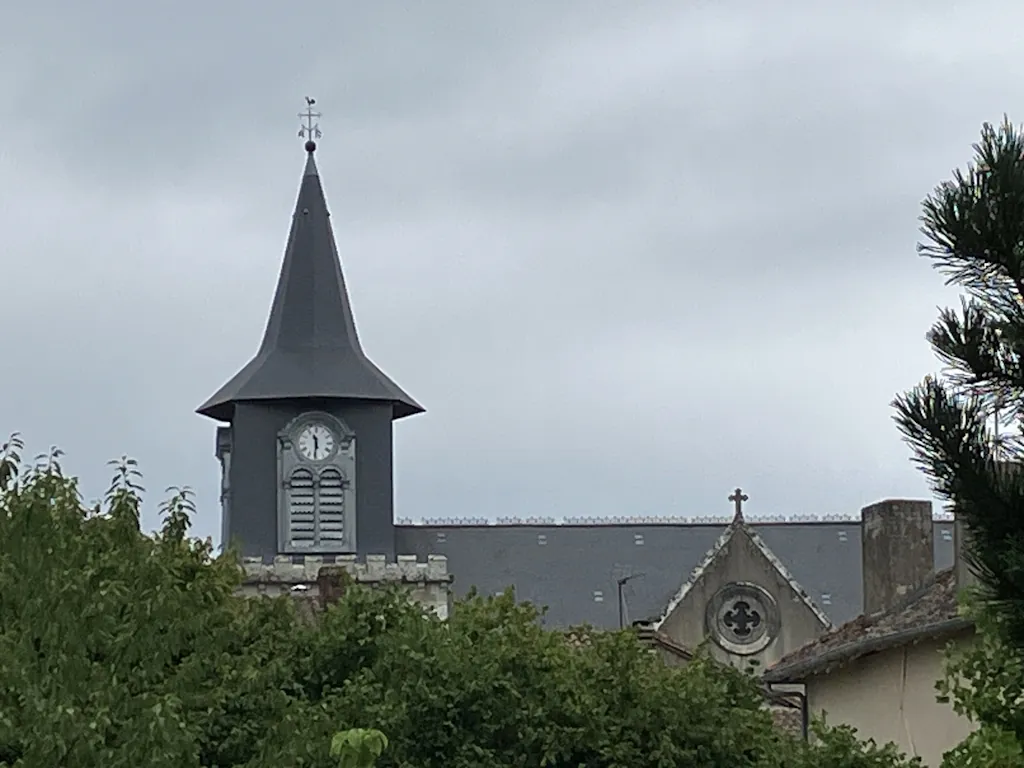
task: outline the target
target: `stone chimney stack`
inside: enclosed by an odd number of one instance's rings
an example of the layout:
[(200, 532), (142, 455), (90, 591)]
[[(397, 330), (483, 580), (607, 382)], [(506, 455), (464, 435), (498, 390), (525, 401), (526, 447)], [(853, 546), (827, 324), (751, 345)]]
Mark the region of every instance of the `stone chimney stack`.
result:
[(863, 508), (862, 518), (863, 612), (869, 614), (888, 609), (901, 601), (904, 596), (923, 585), (934, 569), (932, 505), (930, 501), (906, 500), (885, 500)]

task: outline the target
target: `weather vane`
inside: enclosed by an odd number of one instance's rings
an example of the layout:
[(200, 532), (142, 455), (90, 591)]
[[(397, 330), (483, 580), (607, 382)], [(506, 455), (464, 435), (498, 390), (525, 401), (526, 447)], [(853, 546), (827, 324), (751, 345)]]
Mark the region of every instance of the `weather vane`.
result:
[[(305, 99), (307, 107), (306, 111), (298, 115), (304, 122), (298, 133), (299, 138), (307, 138), (307, 150), (312, 151), (315, 147), (313, 140), (321, 137), (321, 133), (318, 122), (319, 118), (322, 116), (320, 112), (313, 111), (316, 100), (307, 96)], [(313, 144), (311, 149), (309, 144)]]

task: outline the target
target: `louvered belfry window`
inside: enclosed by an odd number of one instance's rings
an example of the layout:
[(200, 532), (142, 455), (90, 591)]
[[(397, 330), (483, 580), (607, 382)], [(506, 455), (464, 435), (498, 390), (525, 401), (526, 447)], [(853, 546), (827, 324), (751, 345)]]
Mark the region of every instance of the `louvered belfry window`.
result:
[(301, 547), (310, 547), (315, 545), (316, 529), (316, 498), (314, 476), (309, 469), (296, 469), (292, 474), (289, 480), (288, 491), (289, 535), (292, 546)]
[(345, 516), (344, 493), (344, 480), (340, 472), (333, 468), (327, 468), (320, 475), (317, 525), (318, 545), (344, 541), (344, 520)]
[(344, 499), (345, 479), (337, 469), (327, 467), (318, 476), (308, 468), (297, 468), (290, 476), (287, 490), (289, 519), (288, 524), (290, 544), (297, 549), (322, 547), (343, 542), (345, 537), (344, 525), (345, 509)]

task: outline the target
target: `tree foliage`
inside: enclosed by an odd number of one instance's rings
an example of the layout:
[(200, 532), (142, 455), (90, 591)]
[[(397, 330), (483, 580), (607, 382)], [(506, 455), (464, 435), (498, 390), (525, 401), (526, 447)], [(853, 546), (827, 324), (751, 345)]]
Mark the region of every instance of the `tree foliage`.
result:
[(998, 626), (1013, 646), (1024, 647), (1024, 476), (1014, 469), (1024, 447), (1018, 430), (1006, 430), (996, 445), (993, 418), (997, 410), (1003, 426), (1020, 426), (1024, 408), (1024, 139), (1014, 126), (1006, 121), (998, 129), (986, 123), (972, 163), (937, 188), (925, 201), (921, 229), (927, 240), (918, 250), (966, 294), (959, 309), (944, 309), (927, 337), (946, 370), (942, 377), (931, 377), (896, 401), (896, 421), (939, 496), (947, 500), (970, 532), (966, 557), (981, 579), (981, 602), (999, 618)]
[(1020, 429), (1024, 415), (1024, 136), (1006, 119), (998, 128), (986, 123), (966, 170), (958, 170), (923, 202), (921, 254), (965, 293), (958, 309), (943, 309), (927, 338), (945, 369), (895, 400), (896, 422), (932, 485), (966, 527), (965, 560), (979, 578), (969, 603), (978, 631), (974, 644), (950, 651), (945, 679), (938, 685), (940, 696), (979, 728), (945, 758), (947, 768), (1024, 766), (1024, 697), (1024, 475), (1020, 471), (1024, 445)]
[(953, 645), (948, 649), (944, 677), (937, 686), (941, 700), (950, 703), (957, 713), (971, 720), (1011, 733), (1024, 733), (1024, 650), (1010, 647), (995, 624), (999, 619), (991, 616), (968, 601), (965, 607), (975, 622), (977, 631), (972, 643)]
[(977, 635), (972, 643), (951, 645), (947, 652), (944, 677), (937, 685), (941, 701), (949, 702), (958, 714), (977, 724), (978, 729), (947, 755), (943, 764), (943, 768), (1024, 768), (1024, 746), (1017, 736), (1024, 728), (1024, 652), (1009, 646), (999, 628), (992, 625), (997, 620), (967, 600), (965, 606), (977, 625)]
[(387, 747), (388, 741), (385, 735), (376, 729), (351, 729), (335, 734), (331, 742), (330, 755), (338, 758), (340, 768), (372, 768), (383, 751)]
[(911, 765), (889, 749), (860, 744), (849, 730), (822, 730), (814, 747), (775, 729), (754, 678), (700, 656), (684, 669), (666, 667), (628, 632), (583, 632), (581, 644), (568, 643), (564, 633), (542, 629), (536, 609), (506, 596), (461, 600), (447, 622), (425, 612), (400, 591), (351, 588), (315, 622), (301, 621), (293, 599), (248, 599), (236, 596), (242, 573), (233, 554), (215, 555), (209, 543), (187, 538), (192, 499), (187, 489), (172, 490), (161, 531), (151, 537), (139, 531), (140, 486), (136, 465), (126, 458), (114, 464), (114, 480), (102, 504), (92, 509), (82, 504), (75, 479), (64, 476), (57, 451), (28, 469), (20, 464), (20, 442), (3, 448), (0, 470), (0, 766), (90, 768), (272, 768), (350, 766), (477, 768), (552, 766), (696, 768), (717, 766), (771, 768), (894, 768)]
[(165, 528), (154, 537), (140, 535), (138, 471), (130, 460), (116, 462), (114, 479), (101, 508), (90, 509), (82, 505), (75, 480), (63, 476), (57, 451), (25, 470), (17, 465), (18, 442), (5, 446), (5, 486), (0, 491), (0, 764), (35, 766), (180, 766), (196, 764), (212, 751), (211, 740), (216, 734), (199, 725), (200, 713), (231, 704), (225, 684), (264, 672), (256, 667), (270, 604), (243, 603), (232, 597), (239, 583), (238, 567), (229, 559), (212, 557), (210, 544), (184, 538), (191, 500), (187, 489), (176, 490), (164, 508)]

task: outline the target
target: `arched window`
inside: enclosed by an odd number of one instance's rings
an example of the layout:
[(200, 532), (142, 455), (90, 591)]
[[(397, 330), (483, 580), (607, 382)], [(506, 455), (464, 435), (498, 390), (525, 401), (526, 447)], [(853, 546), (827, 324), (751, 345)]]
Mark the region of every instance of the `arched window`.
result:
[(288, 481), (287, 493), (289, 518), (288, 526), (290, 545), (297, 547), (313, 547), (316, 542), (316, 498), (314, 477), (312, 472), (304, 468), (300, 468), (293, 471)]
[(318, 477), (308, 468), (298, 468), (291, 474), (288, 485), (289, 537), (291, 546), (297, 548), (317, 548), (339, 544), (345, 540), (345, 478), (336, 468), (325, 468)]

